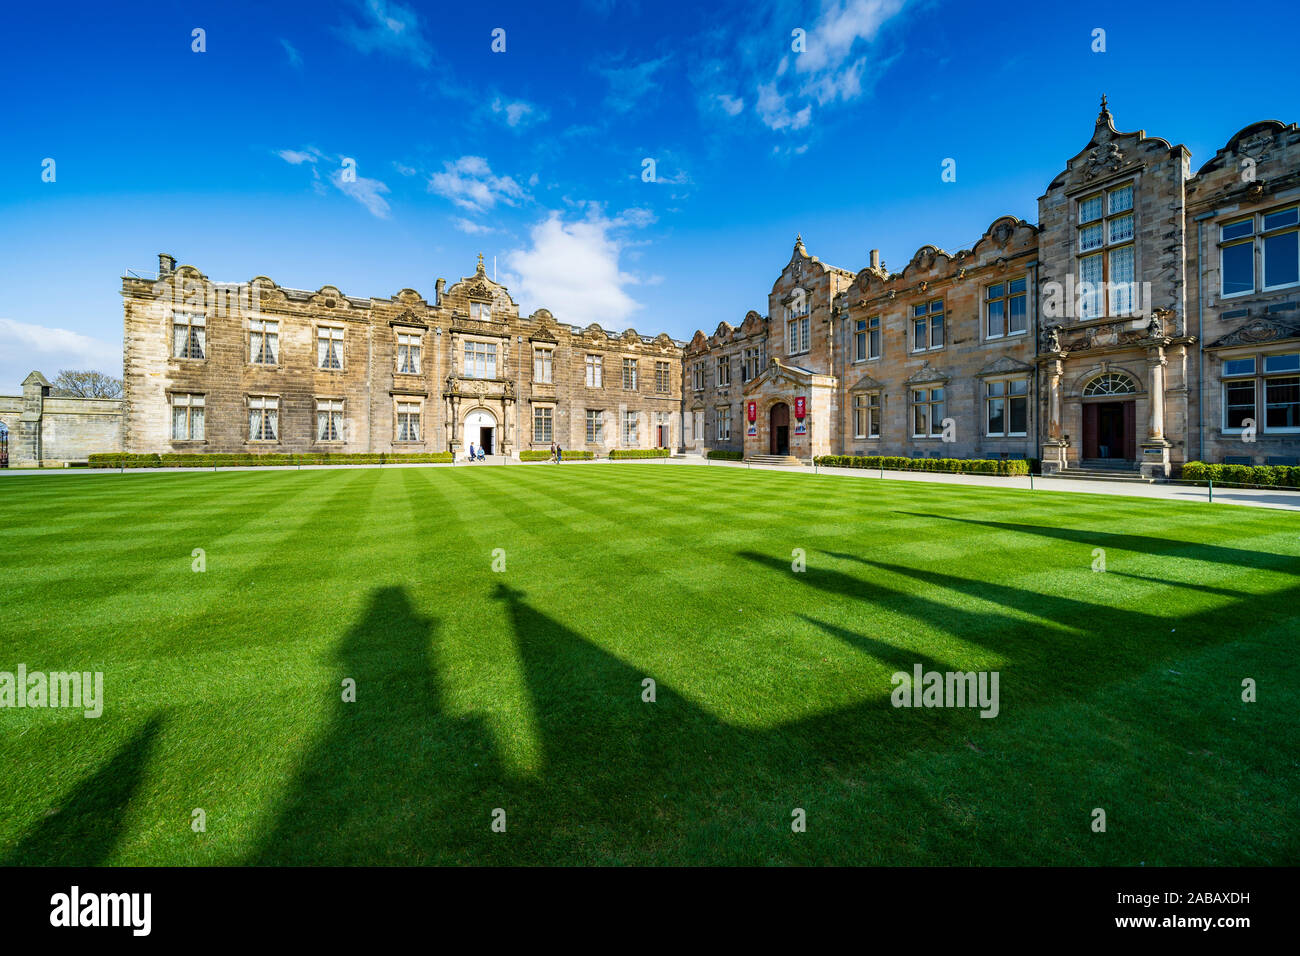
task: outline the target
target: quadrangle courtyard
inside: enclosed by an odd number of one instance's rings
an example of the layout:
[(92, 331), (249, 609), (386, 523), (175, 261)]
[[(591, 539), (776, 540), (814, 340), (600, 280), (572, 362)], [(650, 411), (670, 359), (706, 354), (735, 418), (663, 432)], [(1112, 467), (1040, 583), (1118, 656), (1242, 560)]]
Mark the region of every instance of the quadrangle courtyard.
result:
[[(0, 482), (0, 671), (103, 673), (103, 712), (0, 705), (0, 860), (7, 864), (1062, 864), (1066, 865), (1283, 864), (1300, 860), (1300, 664), (1300, 536), (1293, 512), (1217, 504), (743, 469), (630, 465), (222, 471), (211, 473), (9, 477)], [(923, 671), (997, 672), (1001, 702), (992, 720), (969, 707), (895, 708), (892, 674)]]

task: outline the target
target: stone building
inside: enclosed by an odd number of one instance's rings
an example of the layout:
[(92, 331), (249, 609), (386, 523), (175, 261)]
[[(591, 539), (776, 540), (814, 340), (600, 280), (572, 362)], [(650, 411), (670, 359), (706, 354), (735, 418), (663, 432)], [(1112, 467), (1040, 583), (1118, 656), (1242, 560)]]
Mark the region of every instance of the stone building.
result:
[(1041, 459), (1044, 472), (1108, 469), (1166, 477), (1188, 460), (1294, 464), (1300, 444), (1300, 130), (1272, 120), (1247, 126), (1193, 175), (1188, 149), (1145, 134), (1118, 132), (1104, 98), (1090, 138), (1039, 198), (1036, 225), (1009, 216), (996, 219), (972, 249), (951, 253), (927, 244), (899, 272), (888, 272), (876, 251), (856, 274), (810, 257), (800, 238), (770, 293), (767, 316), (750, 311), (738, 329), (723, 322), (711, 337), (698, 331), (684, 351), (687, 448), (743, 451), (746, 456), (888, 455)]
[(509, 455), (558, 443), (564, 448), (605, 453), (614, 448), (679, 447), (682, 343), (629, 330), (614, 335), (593, 324), (581, 330), (558, 322), (545, 308), (523, 318), (505, 286), (486, 276), (481, 255), (475, 273), (447, 287), (439, 278), (432, 302), (408, 288), (389, 298), (359, 298), (328, 285), (314, 292), (281, 287), (263, 275), (243, 284), (215, 284), (199, 271), (162, 255), (157, 279), (125, 276), (124, 445), (131, 452), (462, 452), (471, 442), (490, 454)]
[(1037, 223), (1002, 215), (968, 251), (921, 246), (900, 272), (889, 272), (875, 250), (857, 272), (823, 263), (799, 239), (767, 295), (766, 309), (682, 341), (566, 325), (544, 309), (522, 317), (507, 289), (478, 269), (449, 287), (439, 278), (431, 301), (408, 288), (389, 298), (356, 298), (328, 285), (314, 292), (281, 287), (264, 275), (240, 284), (214, 283), (196, 269), (160, 255), (158, 277), (125, 276), (124, 407), (52, 398), (37, 372), (20, 398), (0, 399), (0, 436), (7, 430), (14, 462), (81, 458), (92, 451), (173, 452), (462, 452), (469, 442), (503, 456), (558, 443), (570, 450), (665, 447), (699, 453), (715, 450), (804, 461), (823, 454), (1041, 459), (1044, 472), (1115, 469), (1169, 476), (1188, 460), (1294, 464), (1300, 451), (1300, 129), (1273, 120), (1249, 124), (1193, 174), (1189, 150), (1143, 132), (1119, 132), (1104, 99), (1090, 136), (1038, 199)]

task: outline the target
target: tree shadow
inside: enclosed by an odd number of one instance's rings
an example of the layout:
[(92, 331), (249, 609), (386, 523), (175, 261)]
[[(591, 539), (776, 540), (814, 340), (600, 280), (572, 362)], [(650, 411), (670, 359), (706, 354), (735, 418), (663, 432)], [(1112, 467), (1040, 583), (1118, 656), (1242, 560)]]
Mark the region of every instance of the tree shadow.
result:
[(155, 714), (99, 770), (76, 786), (50, 815), (19, 842), (0, 862), (0, 866), (97, 866), (107, 859), (123, 835), (125, 814), (139, 787), (163, 722), (162, 716)]

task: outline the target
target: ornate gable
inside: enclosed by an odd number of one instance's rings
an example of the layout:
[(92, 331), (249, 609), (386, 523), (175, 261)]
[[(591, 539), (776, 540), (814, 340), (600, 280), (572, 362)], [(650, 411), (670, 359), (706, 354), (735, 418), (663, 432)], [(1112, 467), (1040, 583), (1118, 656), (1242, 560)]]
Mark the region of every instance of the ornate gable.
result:
[(980, 377), (1002, 374), (1011, 374), (1031, 371), (1033, 366), (1010, 356), (1001, 356), (987, 363), (976, 375)]
[(1228, 333), (1209, 345), (1210, 349), (1244, 345), (1251, 345), (1296, 339), (1300, 339), (1300, 325), (1273, 319), (1260, 318)]
[(950, 378), (949, 374), (931, 366), (927, 359), (921, 367), (904, 381), (904, 385), (913, 385), (931, 383), (946, 384)]

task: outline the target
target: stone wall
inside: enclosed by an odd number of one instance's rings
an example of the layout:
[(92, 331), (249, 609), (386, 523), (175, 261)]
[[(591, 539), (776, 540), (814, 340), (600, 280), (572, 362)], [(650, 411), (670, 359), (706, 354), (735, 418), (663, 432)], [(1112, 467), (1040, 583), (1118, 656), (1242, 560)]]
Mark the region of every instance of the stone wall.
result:
[(115, 451), (122, 448), (123, 400), (52, 396), (52, 387), (42, 374), (34, 370), (23, 383), (24, 395), (19, 397), (0, 396), (0, 419), (9, 429), (9, 468), (40, 467), (86, 461), (90, 454)]

